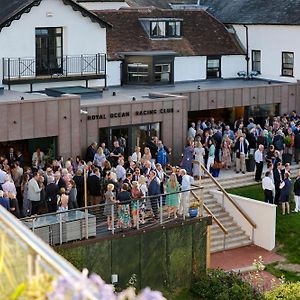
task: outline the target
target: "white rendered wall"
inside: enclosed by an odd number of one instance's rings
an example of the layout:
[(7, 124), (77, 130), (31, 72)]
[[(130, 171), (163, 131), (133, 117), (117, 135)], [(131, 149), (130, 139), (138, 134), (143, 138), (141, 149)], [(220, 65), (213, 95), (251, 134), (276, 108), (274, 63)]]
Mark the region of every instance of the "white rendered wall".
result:
[(221, 77), (224, 78), (236, 78), (238, 77), (237, 73), (240, 71), (246, 71), (246, 63), (245, 56), (243, 55), (226, 55), (221, 57)]
[(129, 5), (125, 2), (119, 1), (121, 2), (104, 2), (101, 1), (97, 2), (80, 2), (79, 4), (89, 10), (118, 10), (123, 7), (129, 7)]
[[(274, 249), (275, 245), (276, 219), (276, 205), (270, 204), (263, 202), (243, 197), (230, 194), (230, 195), (236, 202), (239, 206), (250, 218), (257, 226), (254, 230), (254, 239), (253, 243), (258, 246), (270, 251)], [(234, 206), (225, 196), (224, 202), (224, 206), (225, 210), (232, 216), (234, 220), (246, 233), (251, 239), (252, 235), (252, 226), (248, 222)], [(219, 191), (212, 191), (210, 192), (218, 202), (219, 204), (223, 204), (222, 203), (223, 194)]]
[[(249, 49), (249, 58), (250, 56), (249, 66), (250, 72), (252, 67), (251, 54), (252, 50), (261, 50), (261, 77), (264, 78), (283, 81), (296, 82), (297, 79), (300, 79), (300, 26), (280, 25), (248, 25)], [(294, 77), (281, 76), (282, 52), (294, 52)], [(240, 40), (246, 49), (246, 29), (241, 25), (233, 25)]]
[[(3, 28), (0, 34), (0, 78), (2, 78), (2, 57), (9, 57), (13, 58), (22, 57), (35, 57), (35, 27), (63, 27), (63, 55), (70, 55), (91, 54), (106, 53), (106, 29), (100, 27), (100, 25), (91, 21), (89, 17), (83, 17), (81, 13), (73, 10), (70, 5), (66, 5), (60, 0), (43, 0), (39, 6), (32, 8), (30, 12), (22, 15), (20, 20), (16, 20), (8, 27)], [(66, 85), (66, 82), (57, 82), (56, 86)], [(47, 13), (51, 13), (52, 17), (47, 17)]]
[(110, 86), (120, 86), (121, 84), (121, 61), (108, 61), (107, 64), (107, 85)]
[(206, 79), (206, 57), (204, 56), (191, 56), (189, 57), (175, 57), (174, 64), (174, 80), (175, 82), (186, 81), (190, 81), (201, 80)]

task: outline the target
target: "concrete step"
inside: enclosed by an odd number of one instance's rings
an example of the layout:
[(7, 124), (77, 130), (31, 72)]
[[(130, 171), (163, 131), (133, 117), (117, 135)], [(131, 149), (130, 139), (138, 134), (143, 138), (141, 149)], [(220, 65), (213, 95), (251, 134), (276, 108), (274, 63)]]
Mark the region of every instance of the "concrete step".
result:
[[(226, 239), (234, 236), (238, 236), (243, 237), (241, 236), (246, 236), (245, 232), (239, 227), (237, 226), (235, 229), (229, 230), (226, 228), (228, 232), (227, 236), (226, 234)], [(224, 234), (222, 230), (211, 230), (212, 234), (211, 239), (215, 241), (215, 240), (224, 239)]]
[(211, 246), (211, 253), (214, 253), (222, 251), (227, 250), (238, 248), (249, 245), (250, 245), (254, 244), (248, 239), (244, 239), (236, 242), (232, 242), (228, 243), (226, 242), (225, 246), (225, 250), (223, 244), (219, 244)]

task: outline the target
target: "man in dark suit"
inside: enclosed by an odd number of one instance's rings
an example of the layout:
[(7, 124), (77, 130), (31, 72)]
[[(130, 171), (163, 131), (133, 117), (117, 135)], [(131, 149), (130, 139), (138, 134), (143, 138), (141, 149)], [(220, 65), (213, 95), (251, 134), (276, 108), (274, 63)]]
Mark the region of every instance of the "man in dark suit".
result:
[(136, 181), (138, 182), (141, 176), (141, 171), (139, 167), (135, 167), (135, 169), (132, 177), (132, 181)]
[(97, 144), (98, 143), (94, 142), (87, 148), (86, 155), (86, 162), (93, 162), (94, 158), (96, 152)]
[(299, 164), (300, 156), (300, 124), (299, 126), (298, 124), (297, 129), (295, 133), (294, 141), (295, 153), (295, 160), (297, 164)]
[(284, 170), (282, 168), (282, 163), (278, 161), (277, 166), (273, 171), (273, 176), (275, 188), (275, 204), (278, 204), (279, 202), (281, 189), (280, 191), (280, 183), (283, 181), (284, 177)]
[(100, 203), (101, 197), (101, 188), (100, 173), (98, 168), (94, 168), (93, 173), (88, 177), (87, 182), (87, 186), (91, 200), (91, 205), (96, 205)]
[(6, 157), (8, 161), (9, 166), (11, 166), (11, 168), (14, 164), (16, 160), (16, 155), (14, 151), (14, 148), (12, 147), (10, 147), (9, 151), (6, 156)]
[(61, 179), (61, 175), (60, 171), (56, 171), (54, 175), (55, 181), (55, 183), (58, 187), (60, 191), (61, 188), (65, 188), (66, 190), (66, 183), (62, 177)]
[(218, 127), (212, 137), (213, 137), (214, 140), (216, 145), (215, 154), (215, 160), (218, 162), (220, 162), (220, 153), (222, 141), (222, 128), (220, 127)]
[[(154, 170), (151, 170), (149, 174), (149, 175), (148, 196), (152, 196), (159, 195), (160, 193), (160, 184), (158, 179)], [(158, 204), (159, 198), (157, 197), (154, 197), (150, 198), (152, 210), (153, 210), (154, 217), (157, 221), (158, 219)]]
[(22, 151), (17, 151), (16, 161), (19, 162), (20, 167), (23, 168), (24, 166), (24, 158), (22, 153), (20, 152)]

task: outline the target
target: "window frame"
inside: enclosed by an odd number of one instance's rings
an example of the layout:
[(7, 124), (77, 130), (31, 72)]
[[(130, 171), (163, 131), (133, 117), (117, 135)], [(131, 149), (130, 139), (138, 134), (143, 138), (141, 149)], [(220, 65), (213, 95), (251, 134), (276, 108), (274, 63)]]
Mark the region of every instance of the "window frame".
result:
[[(252, 50), (251, 54), (252, 66), (252, 71), (256, 71), (259, 74), (261, 74), (261, 50)], [(260, 57), (259, 61), (258, 60), (254, 60), (255, 55), (254, 54), (258, 53), (259, 51)], [(259, 63), (259, 70), (258, 70), (253, 66), (256, 64), (258, 64)]]
[[(294, 77), (294, 52), (288, 51), (282, 51), (281, 69), (281, 76), (288, 77)], [(286, 54), (292, 54), (293, 57), (291, 58), (293, 59), (292, 63), (292, 68), (284, 66), (285, 65), (289, 65), (287, 64), (291, 65), (290, 63), (285, 63), (284, 60), (284, 55)], [(284, 74), (284, 70), (291, 70), (292, 72), (292, 74), (290, 75)]]
[[(166, 38), (181, 38), (182, 36), (182, 21), (176, 20), (155, 20), (151, 21), (150, 22), (150, 37), (153, 38), (163, 39)], [(153, 30), (155, 26), (156, 25), (153, 25), (158, 23), (164, 23), (164, 29), (165, 35), (157, 35), (153, 34)], [(171, 34), (170, 26), (169, 24), (171, 24), (174, 23), (175, 33), (176, 34)], [(177, 33), (177, 23), (179, 23), (179, 33)]]

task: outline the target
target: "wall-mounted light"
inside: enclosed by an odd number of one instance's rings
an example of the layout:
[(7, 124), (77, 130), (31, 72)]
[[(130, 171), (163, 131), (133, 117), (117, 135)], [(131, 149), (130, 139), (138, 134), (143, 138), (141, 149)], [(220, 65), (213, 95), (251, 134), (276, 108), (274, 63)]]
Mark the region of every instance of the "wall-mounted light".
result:
[(88, 114), (88, 111), (82, 110), (81, 108), (80, 113), (83, 114)]
[(17, 124), (17, 120), (16, 122), (14, 119), (13, 124)]
[(132, 101), (136, 101), (136, 99), (133, 95), (132, 100)]
[(201, 89), (201, 86), (199, 85), (198, 84), (197, 89)]
[(211, 102), (214, 103), (216, 101), (213, 99), (211, 99)]
[(114, 91), (113, 90), (112, 96), (116, 96), (116, 92)]
[(66, 120), (67, 118), (67, 116), (62, 117)]

